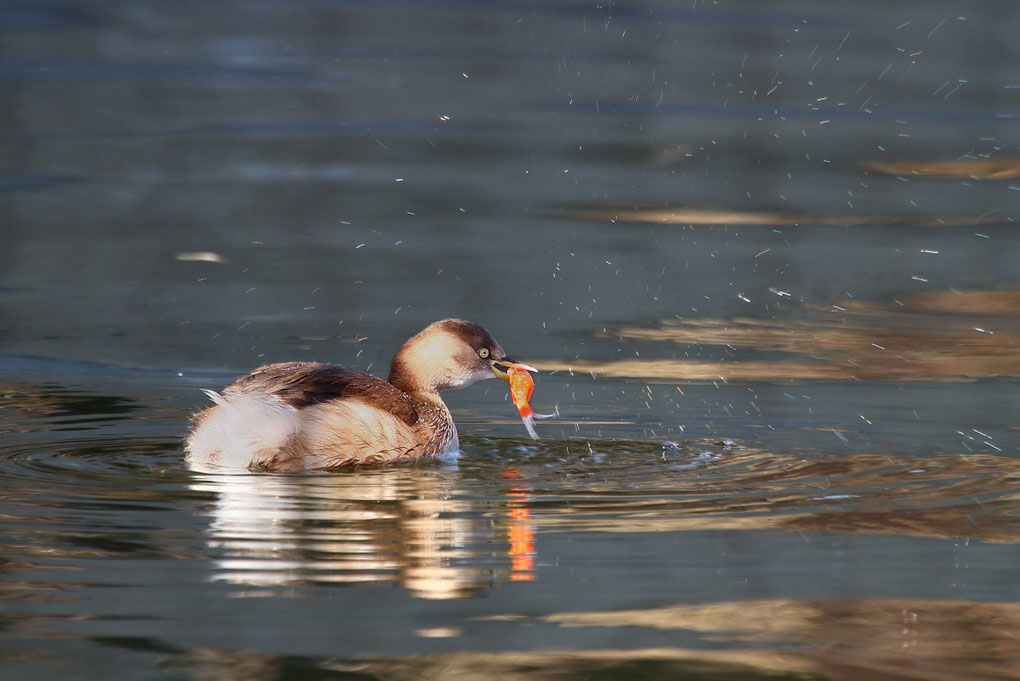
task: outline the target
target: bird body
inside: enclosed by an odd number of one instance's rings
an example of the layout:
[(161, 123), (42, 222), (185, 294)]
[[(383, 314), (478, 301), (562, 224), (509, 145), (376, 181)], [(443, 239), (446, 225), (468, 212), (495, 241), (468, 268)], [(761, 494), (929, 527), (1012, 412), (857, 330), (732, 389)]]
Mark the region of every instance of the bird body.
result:
[(484, 378), (507, 378), (506, 369), (526, 366), (515, 363), (483, 327), (461, 320), (449, 319), (434, 323), (407, 341), (394, 356), (388, 381), (338, 365), (315, 362), (289, 362), (266, 365), (228, 386), (221, 394), (207, 391), (214, 404), (195, 416), (186, 446), (191, 460), (219, 467), (288, 472), (335, 468), (356, 464), (381, 464), (418, 461), (459, 451), (456, 424), (438, 392), (443, 389), (464, 387)]

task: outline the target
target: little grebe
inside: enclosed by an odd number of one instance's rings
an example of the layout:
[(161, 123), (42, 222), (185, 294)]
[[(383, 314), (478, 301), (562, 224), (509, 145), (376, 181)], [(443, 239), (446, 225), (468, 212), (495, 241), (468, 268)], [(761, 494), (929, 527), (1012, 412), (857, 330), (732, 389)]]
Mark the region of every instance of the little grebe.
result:
[(448, 319), (433, 323), (407, 341), (394, 355), (388, 381), (342, 366), (316, 362), (287, 362), (262, 366), (218, 393), (206, 391), (215, 404), (195, 416), (186, 446), (193, 461), (227, 467), (286, 472), (334, 468), (353, 464), (415, 461), (458, 451), (459, 445), (455, 424), (438, 390), (465, 387), (485, 378), (506, 378), (511, 367), (535, 371), (511, 358), (483, 327), (463, 320)]

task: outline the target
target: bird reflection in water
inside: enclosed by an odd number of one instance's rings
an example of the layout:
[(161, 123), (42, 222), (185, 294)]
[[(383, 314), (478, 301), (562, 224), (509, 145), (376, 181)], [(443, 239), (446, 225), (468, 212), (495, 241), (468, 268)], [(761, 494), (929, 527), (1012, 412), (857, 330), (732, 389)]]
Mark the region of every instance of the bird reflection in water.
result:
[[(491, 501), (465, 495), (458, 470), (419, 466), (406, 468), (362, 470), (342, 474), (291, 476), (197, 472), (191, 489), (216, 495), (210, 509), (209, 544), (216, 559), (213, 579), (257, 588), (236, 594), (247, 596), (271, 596), (284, 587), (291, 596), (299, 586), (400, 584), (418, 598), (445, 599), (472, 597), (491, 587), (500, 576), (514, 580), (533, 580), (535, 542), (527, 486), (512, 469), (507, 476), (513, 481), (502, 500), (495, 489)], [(506, 535), (496, 529), (506, 527)]]

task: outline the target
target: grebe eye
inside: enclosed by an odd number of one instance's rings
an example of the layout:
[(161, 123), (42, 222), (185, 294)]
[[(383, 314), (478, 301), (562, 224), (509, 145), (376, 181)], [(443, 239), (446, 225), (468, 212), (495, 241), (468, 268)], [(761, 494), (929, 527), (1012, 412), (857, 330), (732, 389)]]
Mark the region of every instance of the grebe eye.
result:
[(482, 359), (486, 359), (490, 356), (490, 352), (488, 348), (482, 348), (478, 350), (478, 354)]

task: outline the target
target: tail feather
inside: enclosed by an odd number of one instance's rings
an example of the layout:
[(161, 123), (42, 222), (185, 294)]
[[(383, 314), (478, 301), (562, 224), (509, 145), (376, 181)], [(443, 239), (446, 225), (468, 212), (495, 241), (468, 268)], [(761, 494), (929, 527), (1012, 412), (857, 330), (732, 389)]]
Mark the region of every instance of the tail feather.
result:
[(260, 395), (235, 395), (225, 396), (210, 390), (203, 390), (215, 405), (200, 415), (187, 443), (188, 452), (193, 462), (203, 462), (220, 466), (245, 468), (251, 463), (254, 453), (265, 449), (274, 450), (283, 447), (301, 431), (301, 417), (295, 408), (272, 396)]
[(212, 401), (219, 406), (225, 408), (229, 408), (229, 403), (226, 398), (221, 395), (215, 391), (206, 389), (203, 389), (202, 392), (206, 394), (210, 399)]

